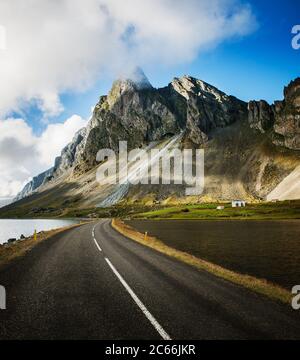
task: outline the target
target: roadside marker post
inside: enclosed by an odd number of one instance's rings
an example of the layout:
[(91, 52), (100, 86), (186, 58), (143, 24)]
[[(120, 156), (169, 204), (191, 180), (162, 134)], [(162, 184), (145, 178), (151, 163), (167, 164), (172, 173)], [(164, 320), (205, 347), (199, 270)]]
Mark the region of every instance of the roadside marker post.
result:
[(34, 233), (34, 241), (38, 240), (37, 239), (37, 230), (35, 230)]
[(148, 232), (146, 230), (144, 237), (144, 241), (147, 241)]
[(0, 310), (6, 310), (6, 291), (4, 286), (0, 285)]

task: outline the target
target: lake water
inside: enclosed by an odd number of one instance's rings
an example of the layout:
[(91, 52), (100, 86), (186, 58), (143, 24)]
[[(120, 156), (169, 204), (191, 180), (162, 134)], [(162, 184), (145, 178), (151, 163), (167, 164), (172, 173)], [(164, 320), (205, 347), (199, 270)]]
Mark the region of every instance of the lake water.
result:
[(134, 220), (127, 222), (142, 232), (146, 231), (150, 234), (159, 238), (168, 245), (229, 269), (269, 280), (290, 289), (295, 285), (300, 285), (300, 220), (284, 221), (188, 221), (164, 220), (160, 221), (142, 220)]
[(13, 238), (19, 239), (22, 233), (25, 237), (30, 236), (37, 230), (37, 232), (51, 230), (56, 229), (70, 225), (78, 223), (80, 221), (72, 220), (57, 220), (53, 219), (49, 220), (39, 219), (22, 219), (18, 220), (12, 219), (0, 219), (0, 244), (5, 243), (8, 239)]

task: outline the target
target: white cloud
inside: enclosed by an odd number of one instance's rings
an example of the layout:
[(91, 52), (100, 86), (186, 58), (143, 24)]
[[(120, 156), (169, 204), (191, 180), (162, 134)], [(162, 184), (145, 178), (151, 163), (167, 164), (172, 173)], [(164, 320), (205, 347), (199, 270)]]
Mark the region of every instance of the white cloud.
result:
[(55, 124), (50, 124), (43, 133), (39, 139), (37, 147), (38, 152), (40, 156), (39, 159), (41, 163), (47, 166), (52, 165), (55, 157), (59, 155), (64, 146), (71, 141), (75, 133), (86, 125), (86, 121), (77, 115), (73, 115), (63, 123)]
[(6, 31), (5, 27), (4, 27), (0, 25), (0, 51), (2, 51), (6, 50)]
[(192, 60), (201, 51), (231, 37), (246, 35), (254, 29), (256, 22), (250, 7), (239, 0), (76, 0), (12, 0), (0, 2), (0, 25), (5, 26), (7, 37), (7, 50), (0, 53), (0, 110), (3, 114), (21, 107), (24, 102), (35, 101), (47, 116), (55, 116), (63, 110), (59, 95), (64, 91), (82, 90), (91, 85), (105, 71), (114, 71), (119, 73), (122, 69), (138, 64), (142, 66), (150, 62), (156, 62), (168, 64), (179, 63)]
[(0, 120), (0, 197), (8, 197), (15, 196), (30, 179), (32, 175), (36, 175), (41, 172), (53, 166), (55, 157), (59, 155), (63, 147), (71, 141), (76, 131), (77, 131), (86, 125), (86, 121), (77, 115), (73, 115), (63, 123), (48, 125), (44, 132), (39, 136), (35, 136), (31, 129), (23, 119), (12, 119)]

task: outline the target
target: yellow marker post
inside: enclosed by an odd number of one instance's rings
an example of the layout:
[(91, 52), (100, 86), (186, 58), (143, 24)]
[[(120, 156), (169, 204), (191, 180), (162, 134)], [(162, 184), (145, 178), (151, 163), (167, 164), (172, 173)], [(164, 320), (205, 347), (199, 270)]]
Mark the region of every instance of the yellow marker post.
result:
[(144, 241), (147, 241), (148, 232), (146, 230), (144, 237)]
[(37, 231), (35, 229), (34, 234), (34, 239), (36, 242), (37, 238)]

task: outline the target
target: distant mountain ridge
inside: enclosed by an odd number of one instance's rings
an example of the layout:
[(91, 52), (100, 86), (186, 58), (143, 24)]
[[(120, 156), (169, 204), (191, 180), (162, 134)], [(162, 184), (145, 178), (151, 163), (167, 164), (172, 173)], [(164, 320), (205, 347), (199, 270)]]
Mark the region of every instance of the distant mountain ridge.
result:
[(17, 201), (29, 196), (43, 184), (47, 178), (52, 176), (53, 172), (53, 168), (50, 168), (50, 169), (34, 177), (33, 178), (29, 183), (27, 183), (20, 193), (14, 198), (14, 201)]
[[(108, 95), (102, 96), (96, 105), (92, 117), (87, 126), (76, 134), (72, 142), (63, 149), (60, 157), (56, 159), (53, 168), (33, 179), (15, 199), (19, 200), (38, 192), (50, 191), (67, 186), (71, 189), (63, 193), (65, 198), (70, 199), (76, 198), (81, 207), (99, 203), (99, 185), (95, 181), (93, 172), (97, 164), (96, 155), (100, 148), (110, 148), (117, 151), (120, 140), (127, 140), (129, 149), (142, 147), (154, 141), (159, 141), (183, 132), (182, 147), (203, 147), (206, 151), (206, 164), (207, 184), (205, 193), (197, 201), (203, 201), (213, 199), (229, 199), (234, 196), (250, 199), (264, 198), (300, 164), (300, 113), (299, 78), (291, 83), (285, 90), (285, 100), (271, 105), (263, 101), (253, 101), (248, 104), (219, 90), (215, 87), (202, 81), (189, 76), (174, 79), (167, 87), (154, 89), (142, 71), (138, 69), (132, 78), (125, 78), (115, 81)], [(182, 194), (170, 187), (169, 192), (163, 196), (158, 188), (149, 190), (152, 198), (170, 197), (181, 198)], [(145, 191), (132, 189), (127, 196), (137, 199), (149, 197)], [(101, 195), (105, 196), (104, 190)]]

